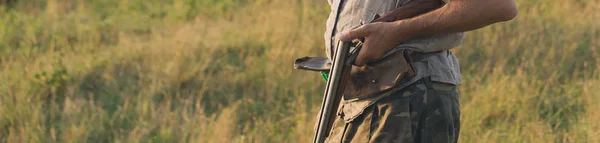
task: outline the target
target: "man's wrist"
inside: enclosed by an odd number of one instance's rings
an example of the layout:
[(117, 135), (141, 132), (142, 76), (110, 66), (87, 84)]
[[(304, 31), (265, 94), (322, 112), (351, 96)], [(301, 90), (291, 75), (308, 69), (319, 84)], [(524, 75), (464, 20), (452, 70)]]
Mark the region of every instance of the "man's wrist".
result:
[(406, 20), (401, 20), (393, 22), (394, 32), (394, 37), (399, 38), (395, 40), (402, 41), (406, 41), (406, 40), (414, 38), (417, 34), (417, 30), (416, 32), (415, 28), (408, 28), (410, 27), (408, 21)]

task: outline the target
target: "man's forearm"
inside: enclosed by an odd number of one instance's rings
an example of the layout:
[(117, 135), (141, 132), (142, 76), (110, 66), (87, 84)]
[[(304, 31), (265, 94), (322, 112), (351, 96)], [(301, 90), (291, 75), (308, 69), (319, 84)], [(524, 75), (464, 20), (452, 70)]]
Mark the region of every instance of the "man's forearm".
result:
[(448, 33), (461, 32), (473, 30), (495, 23), (509, 20), (515, 17), (517, 14), (516, 6), (513, 0), (452, 0), (442, 7), (436, 10), (410, 19), (394, 22), (398, 30), (403, 32), (396, 32), (404, 36), (408, 35), (411, 38)]
[(378, 59), (401, 42), (414, 38), (442, 34), (468, 31), (476, 29), (495, 23), (509, 20), (515, 17), (517, 12), (514, 0), (452, 0), (440, 8), (431, 12), (409, 19), (389, 23), (383, 22), (377, 22), (363, 25), (355, 29), (343, 32), (339, 35), (340, 41), (351, 41), (358, 38), (365, 37), (362, 50), (358, 55), (354, 65), (361, 66), (367, 62)]

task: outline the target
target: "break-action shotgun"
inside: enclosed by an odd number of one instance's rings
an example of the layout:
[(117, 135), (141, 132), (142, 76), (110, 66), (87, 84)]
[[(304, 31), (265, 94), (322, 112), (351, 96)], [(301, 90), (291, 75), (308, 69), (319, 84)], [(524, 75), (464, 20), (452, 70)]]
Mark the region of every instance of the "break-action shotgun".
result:
[[(306, 57), (297, 59), (294, 64), (294, 68), (297, 69), (317, 71), (329, 71), (329, 73), (322, 104), (317, 124), (318, 124), (314, 137), (313, 143), (323, 143), (327, 137), (333, 125), (334, 117), (336, 117), (337, 111), (339, 107), (352, 65), (361, 48), (361, 44), (357, 45), (352, 52), (349, 51), (352, 43), (339, 41), (337, 45), (336, 49), (332, 58), (333, 62), (330, 62), (328, 58), (320, 57)], [(442, 6), (443, 4), (442, 0), (410, 0), (410, 1), (390, 12), (382, 16), (377, 18), (371, 22), (391, 22), (411, 18), (436, 9)]]

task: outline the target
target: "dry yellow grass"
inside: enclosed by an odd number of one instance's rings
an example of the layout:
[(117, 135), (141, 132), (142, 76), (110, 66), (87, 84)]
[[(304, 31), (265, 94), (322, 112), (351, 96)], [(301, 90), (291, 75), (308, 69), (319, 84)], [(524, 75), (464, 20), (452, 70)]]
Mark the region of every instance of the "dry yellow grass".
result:
[[(33, 0), (13, 2), (0, 1), (0, 64), (0, 140), (6, 142), (311, 142), (313, 124), (320, 101), (324, 84), (317, 73), (294, 71), (290, 65), (295, 58), (308, 55), (324, 55), (322, 35), (329, 8), (324, 0), (275, 1), (269, 0), (167, 0), (114, 0), (94, 1), (54, 0), (50, 1)], [(596, 1), (574, 0), (517, 1), (520, 12), (517, 19), (468, 33), (463, 45), (453, 50), (460, 60), (464, 84), (460, 86), (462, 119), (461, 142), (600, 142), (600, 70), (600, 3)]]

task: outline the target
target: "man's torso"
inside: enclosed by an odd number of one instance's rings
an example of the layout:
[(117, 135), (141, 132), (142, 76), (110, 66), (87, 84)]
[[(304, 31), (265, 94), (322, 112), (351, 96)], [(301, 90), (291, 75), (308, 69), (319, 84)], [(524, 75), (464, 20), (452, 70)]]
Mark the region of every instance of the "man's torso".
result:
[[(413, 65), (416, 71), (417, 75), (407, 82), (401, 83), (391, 90), (378, 95), (360, 99), (343, 101), (341, 111), (345, 115), (344, 120), (350, 122), (359, 115), (366, 108), (389, 94), (402, 88), (424, 77), (431, 77), (432, 82), (433, 81), (457, 85), (461, 83), (458, 61), (454, 55), (448, 50), (458, 46), (462, 41), (464, 33), (451, 33), (412, 39), (404, 42), (390, 51), (387, 55), (400, 49), (407, 49), (420, 52), (432, 52), (443, 51), (418, 61), (414, 61)], [(349, 30), (362, 24), (369, 22), (374, 19), (376, 15), (383, 15), (410, 1), (408, 0), (328, 0), (332, 10), (326, 24), (327, 28), (324, 35), (327, 55), (331, 58), (333, 49), (334, 37), (336, 33), (343, 31)], [(339, 18), (337, 14), (339, 10)]]

